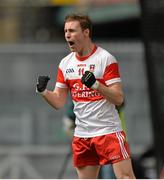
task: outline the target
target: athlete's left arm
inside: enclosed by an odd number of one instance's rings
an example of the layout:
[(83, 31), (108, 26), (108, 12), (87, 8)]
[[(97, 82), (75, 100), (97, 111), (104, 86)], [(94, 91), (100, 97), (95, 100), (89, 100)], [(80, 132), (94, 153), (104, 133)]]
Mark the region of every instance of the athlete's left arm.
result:
[(97, 80), (96, 79), (93, 73), (89, 71), (85, 71), (85, 72), (81, 79), (81, 82), (87, 86), (88, 87), (92, 89), (95, 89), (96, 90), (109, 101), (109, 102), (119, 106), (120, 105), (123, 103), (123, 94), (122, 87), (120, 82), (116, 82), (111, 84), (107, 86), (106, 86)]
[(102, 94), (109, 102), (114, 104), (116, 105), (120, 105), (122, 104), (124, 99), (123, 94), (122, 87), (120, 82), (114, 83), (108, 86), (108, 87), (103, 84), (99, 82), (99, 84), (96, 90)]

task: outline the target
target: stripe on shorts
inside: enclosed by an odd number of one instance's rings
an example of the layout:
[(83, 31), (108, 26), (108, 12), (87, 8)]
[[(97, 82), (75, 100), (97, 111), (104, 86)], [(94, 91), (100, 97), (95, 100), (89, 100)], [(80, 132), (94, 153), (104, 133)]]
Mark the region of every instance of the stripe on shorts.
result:
[(124, 159), (128, 158), (129, 156), (124, 145), (124, 136), (120, 133), (122, 132), (117, 132), (116, 135), (119, 141), (120, 146), (121, 150), (121, 152), (123, 156)]

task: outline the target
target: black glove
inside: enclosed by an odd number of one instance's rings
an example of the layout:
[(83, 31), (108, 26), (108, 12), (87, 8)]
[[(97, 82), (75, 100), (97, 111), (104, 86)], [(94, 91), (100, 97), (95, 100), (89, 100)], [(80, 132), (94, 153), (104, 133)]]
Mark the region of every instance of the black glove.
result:
[(96, 81), (96, 79), (93, 73), (89, 71), (85, 71), (85, 73), (83, 76), (82, 75), (81, 82), (87, 86), (89, 88), (93, 87), (92, 86)]
[(39, 93), (43, 92), (46, 88), (47, 84), (50, 79), (50, 77), (48, 76), (38, 76), (37, 81), (36, 89)]

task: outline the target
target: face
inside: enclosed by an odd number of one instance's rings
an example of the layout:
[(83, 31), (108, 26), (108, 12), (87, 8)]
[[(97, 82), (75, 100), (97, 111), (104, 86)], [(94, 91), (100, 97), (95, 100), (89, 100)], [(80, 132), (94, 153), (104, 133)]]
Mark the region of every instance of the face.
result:
[(79, 53), (84, 50), (83, 49), (85, 46), (86, 39), (89, 35), (89, 31), (88, 29), (84, 30), (82, 30), (82, 29), (79, 22), (77, 21), (68, 21), (70, 22), (66, 22), (65, 25), (64, 30), (65, 34), (65, 38), (69, 46), (70, 50), (75, 52)]

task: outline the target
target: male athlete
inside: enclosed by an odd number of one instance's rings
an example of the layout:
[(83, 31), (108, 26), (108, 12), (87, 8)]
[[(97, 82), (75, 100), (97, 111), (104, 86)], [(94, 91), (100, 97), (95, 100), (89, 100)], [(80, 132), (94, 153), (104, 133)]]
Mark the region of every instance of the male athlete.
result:
[(102, 48), (95, 45), (92, 40), (92, 24), (90, 19), (88, 16), (75, 14), (71, 14), (65, 17), (64, 33), (65, 31), (65, 38), (71, 51), (65, 58), (63, 58), (59, 65), (55, 89), (52, 91), (45, 89), (49, 80), (49, 76), (39, 76), (37, 82), (37, 92), (39, 92), (48, 103), (56, 109), (63, 107), (66, 101), (68, 92), (69, 90), (71, 92), (71, 96), (74, 103), (74, 112), (76, 116), (74, 137), (72, 142), (73, 158), (74, 165), (76, 168), (79, 179), (90, 179), (97, 178), (101, 165), (112, 164), (114, 171), (116, 177), (121, 179), (126, 178), (126, 179), (130, 178), (131, 179), (135, 178), (132, 168), (129, 149), (125, 134), (121, 127), (118, 113), (114, 106), (123, 104), (123, 94), (121, 84), (121, 80), (117, 61), (111, 54)]

